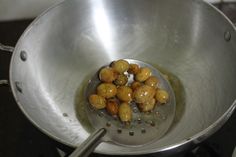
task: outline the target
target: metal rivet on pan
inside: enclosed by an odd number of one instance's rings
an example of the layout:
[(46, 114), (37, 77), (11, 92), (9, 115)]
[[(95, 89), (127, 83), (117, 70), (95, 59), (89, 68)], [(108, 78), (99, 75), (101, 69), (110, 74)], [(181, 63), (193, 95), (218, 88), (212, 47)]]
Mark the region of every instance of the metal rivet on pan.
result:
[(228, 43), (231, 39), (231, 33), (228, 31), (227, 30), (224, 34), (224, 38)]
[(20, 53), (20, 57), (22, 61), (26, 61), (27, 59), (27, 53), (25, 51), (21, 51)]
[(122, 129), (120, 128), (116, 131), (120, 134), (122, 133)]
[(110, 127), (111, 125), (110, 121), (109, 123), (108, 121), (106, 124), (107, 127)]
[(129, 131), (129, 135), (132, 136), (134, 136), (134, 132), (133, 131)]
[(64, 118), (65, 117), (68, 117), (68, 114), (67, 113), (63, 113)]
[(141, 133), (146, 133), (146, 131), (143, 127), (141, 130)]
[(22, 93), (22, 83), (16, 81), (15, 84), (15, 86), (18, 92)]

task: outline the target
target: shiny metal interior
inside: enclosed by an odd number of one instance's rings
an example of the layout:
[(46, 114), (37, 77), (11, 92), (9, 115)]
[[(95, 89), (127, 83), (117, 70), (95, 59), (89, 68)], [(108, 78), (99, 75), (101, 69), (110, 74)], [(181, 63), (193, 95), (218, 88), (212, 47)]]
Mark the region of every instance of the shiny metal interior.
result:
[(180, 92), (184, 94), (182, 103), (177, 103), (175, 123), (164, 137), (154, 143), (141, 147), (127, 147), (105, 142), (100, 144), (95, 151), (106, 154), (143, 154), (168, 150), (191, 143), (198, 143), (217, 130), (229, 117), (235, 107), (236, 90), (235, 86), (236, 70), (236, 35), (234, 27), (224, 16), (211, 6), (199, 0), (85, 0), (68, 0), (55, 6), (36, 19), (28, 28), (19, 40), (13, 55), (10, 68), (10, 80), (15, 98), (21, 109), (34, 124), (47, 134), (60, 142), (73, 146), (79, 145), (89, 136), (90, 132), (84, 125), (86, 120), (82, 118), (78, 121), (75, 110), (76, 100), (78, 100), (78, 90), (91, 75), (101, 66), (117, 59), (128, 58), (140, 60), (159, 67), (177, 78), (179, 85)]

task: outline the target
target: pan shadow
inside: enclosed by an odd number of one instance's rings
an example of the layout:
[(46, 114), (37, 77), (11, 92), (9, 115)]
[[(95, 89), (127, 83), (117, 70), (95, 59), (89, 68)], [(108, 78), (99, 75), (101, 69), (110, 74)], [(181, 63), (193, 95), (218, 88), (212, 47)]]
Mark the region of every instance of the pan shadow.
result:
[(181, 119), (183, 117), (185, 110), (186, 106), (185, 95), (185, 91), (182, 83), (177, 76), (173, 75), (174, 74), (169, 74), (168, 77), (171, 85), (175, 94), (176, 100), (176, 110), (175, 117), (172, 124), (171, 129), (170, 127), (169, 131), (175, 127)]
[(163, 68), (158, 65), (156, 65), (150, 64), (152, 65), (156, 68), (164, 75), (171, 85), (175, 95), (176, 103), (176, 107), (175, 116), (173, 122), (171, 126), (167, 132), (166, 134), (176, 127), (176, 126), (183, 116), (185, 111), (186, 105), (185, 92), (184, 87), (181, 81), (177, 76)]
[(87, 132), (91, 133), (95, 130), (89, 121), (88, 116), (89, 116), (86, 111), (86, 105), (88, 105), (87, 99), (85, 95), (85, 92), (88, 82), (92, 75), (87, 75), (84, 79), (80, 85), (77, 89), (75, 95), (74, 102), (74, 106), (76, 114), (76, 116), (81, 125)]

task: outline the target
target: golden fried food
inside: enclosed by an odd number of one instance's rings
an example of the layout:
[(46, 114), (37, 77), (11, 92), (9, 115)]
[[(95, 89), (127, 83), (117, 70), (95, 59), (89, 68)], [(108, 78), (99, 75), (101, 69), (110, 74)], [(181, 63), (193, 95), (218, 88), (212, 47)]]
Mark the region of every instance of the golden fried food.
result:
[(118, 110), (119, 117), (122, 122), (127, 122), (131, 121), (132, 115), (132, 111), (130, 105), (127, 103), (121, 103), (121, 105), (119, 107), (119, 112)]
[(152, 73), (150, 69), (146, 67), (144, 67), (140, 68), (140, 71), (135, 75), (135, 79), (136, 81), (143, 82), (147, 80), (152, 74)]
[(107, 101), (106, 108), (107, 112), (113, 116), (118, 114), (118, 110), (119, 108), (118, 103), (115, 99), (111, 99)]
[(102, 68), (99, 72), (99, 79), (101, 82), (96, 89), (96, 93), (89, 96), (89, 104), (96, 109), (106, 109), (107, 113), (112, 116), (117, 116), (120, 120), (126, 124), (129, 124), (132, 119), (132, 111), (131, 107), (129, 103), (135, 103), (141, 112), (148, 112), (153, 111), (157, 102), (163, 104), (168, 102), (169, 96), (168, 92), (163, 89), (157, 89), (160, 82), (158, 78), (152, 75), (152, 70), (147, 67), (141, 67), (137, 64), (130, 64), (125, 60), (121, 59), (116, 61), (115, 61), (108, 67)]
[(117, 89), (115, 85), (111, 83), (101, 83), (97, 88), (97, 94), (103, 97), (108, 98), (114, 97), (117, 93)]
[(117, 98), (121, 101), (125, 102), (129, 102), (132, 101), (132, 96), (133, 92), (131, 88), (127, 86), (120, 86), (119, 88), (118, 86), (117, 93)]
[(95, 108), (98, 109), (102, 109), (106, 107), (106, 99), (103, 97), (95, 94), (91, 94), (93, 95), (90, 95), (89, 99), (89, 103)]
[(135, 90), (133, 95), (134, 97), (135, 102), (138, 103), (143, 103), (147, 102), (154, 97), (156, 91), (154, 90), (156, 89), (147, 85), (143, 85), (141, 86)]
[(146, 85), (156, 88), (159, 82), (160, 81), (156, 78), (158, 77), (152, 76), (150, 76), (145, 82)]
[(155, 97), (158, 102), (163, 103), (161, 104), (167, 103), (168, 99), (169, 99), (169, 95), (168, 92), (162, 89), (157, 89)]
[(117, 78), (117, 72), (115, 72), (115, 70), (111, 68), (107, 67), (103, 68), (102, 68), (99, 73), (99, 78), (102, 82), (111, 83)]
[(153, 110), (155, 106), (156, 101), (155, 98), (151, 98), (153, 99), (150, 99), (147, 101), (143, 103), (138, 104), (139, 109), (143, 112), (147, 112)]
[(112, 68), (116, 71), (121, 74), (125, 72), (129, 69), (129, 63), (125, 60), (121, 59), (121, 60), (114, 61), (111, 66), (112, 66)]
[(131, 87), (134, 92), (138, 87), (142, 86), (142, 83), (138, 82), (139, 81), (135, 81), (131, 83)]
[(136, 64), (130, 64), (128, 71), (128, 73), (133, 74), (137, 74), (138, 73), (140, 69), (138, 65)]
[(128, 81), (128, 79), (126, 75), (122, 74), (120, 74), (120, 76), (119, 74), (117, 78), (114, 82), (114, 84), (118, 85), (116, 86), (121, 86), (125, 85)]

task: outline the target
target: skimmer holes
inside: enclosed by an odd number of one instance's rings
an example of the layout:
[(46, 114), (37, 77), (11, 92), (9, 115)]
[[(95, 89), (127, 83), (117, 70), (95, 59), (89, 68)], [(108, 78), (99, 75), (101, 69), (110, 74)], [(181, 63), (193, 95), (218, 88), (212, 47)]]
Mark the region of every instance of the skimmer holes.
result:
[(138, 124), (141, 124), (142, 123), (141, 118), (136, 119), (138, 120)]
[(134, 131), (129, 131), (129, 135), (132, 136), (134, 136)]
[(116, 131), (120, 134), (122, 133), (122, 129), (120, 128)]
[(104, 115), (104, 113), (103, 112), (99, 112), (98, 115), (99, 117), (103, 117)]
[(107, 127), (110, 127), (111, 125), (110, 121), (109, 123), (108, 121), (106, 124)]
[(150, 124), (153, 128), (155, 126), (155, 122), (152, 121)]
[(142, 134), (146, 133), (146, 129), (144, 128), (142, 128), (141, 131), (141, 133), (144, 133)]

